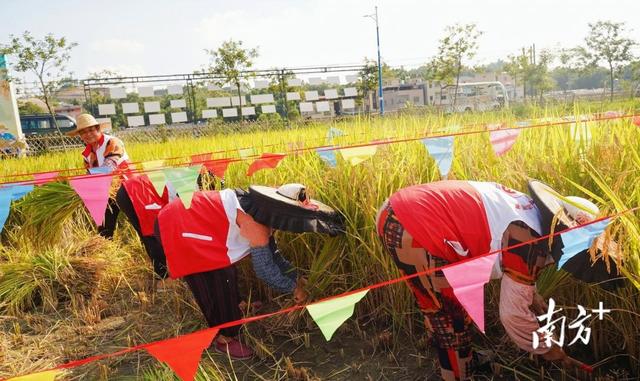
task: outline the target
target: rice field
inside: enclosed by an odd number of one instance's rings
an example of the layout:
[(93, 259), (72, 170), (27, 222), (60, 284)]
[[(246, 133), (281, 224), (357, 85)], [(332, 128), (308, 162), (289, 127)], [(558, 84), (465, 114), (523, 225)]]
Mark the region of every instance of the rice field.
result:
[[(562, 193), (588, 197), (597, 202), (604, 216), (640, 205), (640, 130), (628, 117), (582, 124), (578, 131), (569, 124), (523, 129), (514, 147), (502, 157), (496, 157), (489, 142), (486, 124), (512, 125), (527, 118), (533, 125), (569, 115), (576, 116), (614, 110), (627, 114), (640, 113), (638, 100), (608, 104), (587, 104), (550, 108), (530, 107), (516, 115), (510, 110), (495, 113), (454, 115), (396, 115), (379, 118), (362, 117), (282, 129), (218, 135), (193, 139), (177, 139), (162, 143), (126, 144), (129, 155), (134, 162), (170, 158), (169, 165), (188, 164), (190, 155), (216, 151), (214, 158), (238, 158), (238, 149), (253, 147), (257, 155), (263, 152), (289, 153), (276, 169), (260, 171), (250, 178), (245, 175), (250, 159), (231, 163), (224, 178), (228, 187), (246, 187), (251, 184), (278, 185), (295, 181), (307, 185), (310, 195), (340, 210), (347, 219), (347, 235), (334, 238), (305, 234), (298, 236), (279, 234), (282, 252), (309, 278), (308, 290), (314, 300), (400, 276), (397, 269), (375, 236), (374, 217), (378, 206), (398, 188), (441, 179), (435, 162), (428, 155), (419, 138), (457, 132), (479, 132), (456, 136), (450, 179), (494, 181), (525, 192), (528, 177), (543, 180)], [(151, 267), (134, 230), (122, 219), (112, 242), (100, 239), (77, 194), (64, 182), (43, 185), (14, 205), (0, 242), (0, 377), (32, 372), (82, 358), (201, 329), (206, 326), (186, 286), (174, 281), (166, 294), (153, 293)], [(255, 379), (423, 379), (434, 372), (436, 360), (426, 347), (422, 319), (406, 286), (398, 284), (372, 291), (358, 304), (354, 316), (341, 328), (344, 336), (326, 345), (311, 319), (304, 312), (276, 317), (245, 326), (243, 333), (258, 351), (258, 358), (242, 365), (219, 355), (204, 354), (198, 380)], [(611, 233), (622, 247), (622, 268), (628, 284), (614, 293), (573, 281), (564, 272), (547, 269), (537, 284), (544, 298), (553, 297), (560, 306), (575, 316), (578, 304), (594, 309), (600, 301), (613, 311), (603, 321), (593, 320), (590, 344), (570, 346), (568, 354), (597, 368), (593, 376), (602, 379), (638, 379), (640, 369), (640, 213), (627, 213), (612, 222)], [(478, 333), (475, 344), (479, 348), (491, 348), (498, 354), (495, 379), (576, 379), (550, 364), (530, 358), (508, 341), (497, 317), (497, 284), (486, 287), (487, 336)], [(170, 379), (173, 373), (145, 353), (135, 353), (93, 363), (67, 372), (67, 379)], [(315, 147), (327, 145), (328, 128), (342, 129), (344, 135), (334, 137), (331, 144), (342, 146), (384, 139), (407, 139), (403, 142), (379, 145), (375, 156), (354, 167), (339, 158), (335, 169), (326, 165), (314, 150), (291, 152), (292, 147)], [(0, 161), (0, 176), (80, 167), (80, 153), (72, 151)], [(241, 263), (241, 289), (248, 300), (263, 300), (269, 312), (293, 303), (256, 282), (249, 265)], [(320, 349), (337, 359), (320, 363), (306, 356)]]

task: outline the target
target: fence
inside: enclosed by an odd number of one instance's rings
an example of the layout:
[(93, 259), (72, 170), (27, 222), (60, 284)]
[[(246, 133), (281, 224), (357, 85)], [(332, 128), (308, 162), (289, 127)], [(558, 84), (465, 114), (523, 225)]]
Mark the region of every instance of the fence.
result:
[(289, 121), (300, 118), (312, 119), (334, 117), (343, 114), (354, 114), (363, 111), (362, 98), (369, 90), (359, 79), (364, 66), (341, 66), (290, 68), (241, 72), (242, 84), (224, 84), (225, 79), (212, 73), (204, 73), (89, 79), (82, 81), (86, 102), (85, 106), (91, 113), (116, 127), (138, 127), (182, 123), (201, 123), (212, 120), (224, 122), (234, 122), (246, 120), (273, 120), (288, 125)]

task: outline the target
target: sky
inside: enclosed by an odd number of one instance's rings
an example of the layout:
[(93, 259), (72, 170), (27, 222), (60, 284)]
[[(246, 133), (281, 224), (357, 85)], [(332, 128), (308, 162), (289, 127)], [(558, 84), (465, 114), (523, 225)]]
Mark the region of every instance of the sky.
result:
[(588, 23), (604, 19), (627, 23), (629, 37), (640, 40), (640, 0), (531, 0), (527, 1), (515, 0), (381, 0), (377, 1), (333, 0), (313, 1), (275, 0), (206, 1), (202, 0), (127, 0), (94, 1), (62, 0), (2, 0), (0, 7), (0, 43), (7, 43), (10, 35), (30, 31), (38, 38), (50, 33), (78, 43), (67, 66), (75, 78), (85, 78), (89, 73), (107, 69), (126, 75), (145, 75), (189, 73), (206, 65), (209, 59), (204, 49), (214, 49), (227, 39), (242, 40), (245, 46), (258, 48), (259, 56), (255, 61), (255, 68), (316, 66), (363, 63), (363, 57), (376, 58), (376, 35), (374, 20), (362, 16), (374, 13), (374, 7), (378, 5), (381, 52), (384, 61), (393, 66), (417, 67), (436, 54), (438, 43), (446, 26), (458, 23), (476, 23), (483, 34), (479, 41), (479, 49), (473, 64), (485, 64), (518, 52), (524, 47), (535, 43), (537, 51), (544, 48), (572, 47), (581, 44), (588, 31)]

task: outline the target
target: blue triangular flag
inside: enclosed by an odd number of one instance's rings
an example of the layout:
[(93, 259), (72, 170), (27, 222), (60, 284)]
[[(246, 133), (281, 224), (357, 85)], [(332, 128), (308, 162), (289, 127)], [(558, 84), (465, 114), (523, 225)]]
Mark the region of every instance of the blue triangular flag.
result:
[(591, 247), (591, 246), (596, 238), (603, 233), (610, 221), (609, 218), (595, 223), (571, 230), (565, 233), (560, 234), (564, 246), (562, 250), (563, 253), (559, 260), (557, 268), (561, 268), (567, 261), (577, 254)]
[(453, 150), (454, 136), (449, 136), (447, 137), (440, 137), (423, 139), (422, 141), (430, 154), (436, 162), (439, 168), (441, 176), (446, 178), (450, 170), (453, 158)]
[(18, 200), (23, 197), (34, 189), (34, 185), (13, 185), (7, 188), (11, 194), (11, 200), (15, 201)]
[(2, 232), (5, 223), (8, 217), (10, 209), (12, 194), (11, 188), (0, 188), (0, 232)]
[(100, 167), (98, 167), (90, 168), (89, 171), (92, 174), (108, 174), (112, 172), (113, 170), (112, 168), (104, 166)]
[(335, 150), (331, 149), (332, 150), (327, 150), (317, 149), (316, 151), (324, 162), (331, 167), (335, 167), (337, 164)]
[(336, 137), (345, 135), (344, 131), (341, 130), (333, 127), (331, 127), (327, 133), (327, 135), (326, 137), (329, 142), (332, 142), (333, 138)]

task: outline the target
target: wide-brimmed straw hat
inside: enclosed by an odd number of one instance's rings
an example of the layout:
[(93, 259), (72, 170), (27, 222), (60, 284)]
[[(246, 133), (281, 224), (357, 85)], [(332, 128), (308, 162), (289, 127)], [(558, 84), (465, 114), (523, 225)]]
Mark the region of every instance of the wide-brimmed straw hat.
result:
[(80, 114), (76, 119), (76, 128), (73, 130), (66, 133), (70, 136), (75, 136), (79, 134), (81, 130), (91, 127), (98, 126), (101, 132), (104, 129), (105, 125), (104, 123), (100, 123), (90, 114)]
[(278, 188), (256, 185), (250, 186), (248, 192), (237, 190), (238, 197), (243, 210), (254, 218), (257, 222), (275, 229), (296, 233), (309, 232), (314, 232), (326, 234), (333, 236), (344, 233), (345, 228), (343, 216), (331, 207), (317, 200), (311, 199), (307, 196), (306, 187), (301, 184), (286, 184)]
[[(573, 196), (563, 196), (546, 184), (537, 180), (529, 180), (528, 185), (532, 197), (541, 215), (543, 235), (553, 234), (584, 223), (595, 218), (599, 211), (596, 205), (585, 199)], [(562, 269), (570, 273), (576, 278), (589, 283), (599, 283), (606, 288), (613, 288), (623, 284), (618, 271), (615, 259), (618, 254), (618, 245), (603, 234), (595, 239), (594, 247), (584, 250), (571, 258), (563, 265)], [(557, 264), (563, 253), (564, 246), (561, 235), (560, 234), (547, 238), (544, 242), (550, 250), (551, 255)]]

